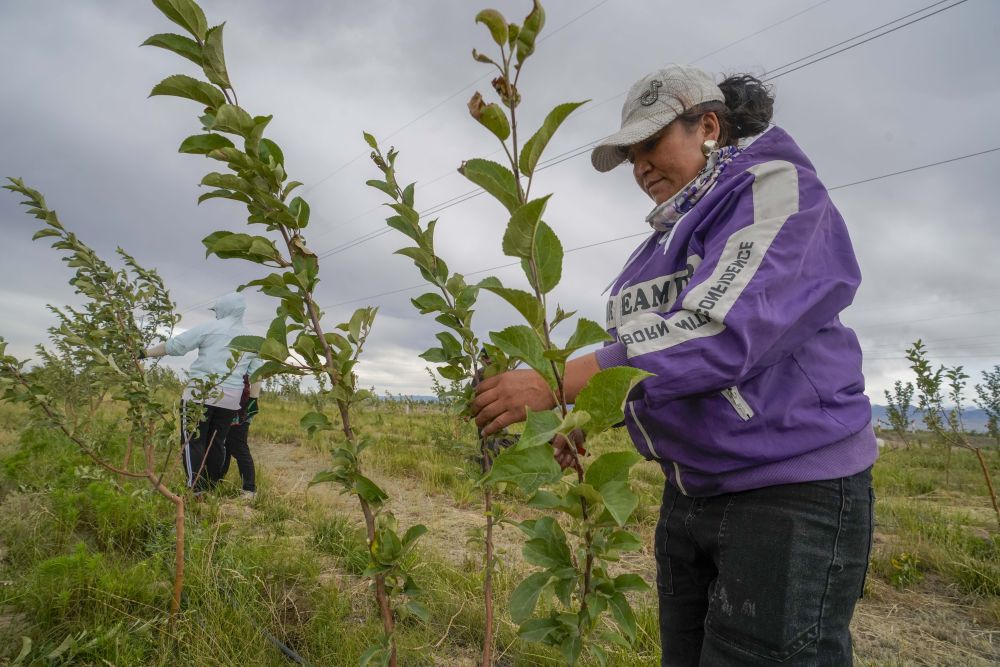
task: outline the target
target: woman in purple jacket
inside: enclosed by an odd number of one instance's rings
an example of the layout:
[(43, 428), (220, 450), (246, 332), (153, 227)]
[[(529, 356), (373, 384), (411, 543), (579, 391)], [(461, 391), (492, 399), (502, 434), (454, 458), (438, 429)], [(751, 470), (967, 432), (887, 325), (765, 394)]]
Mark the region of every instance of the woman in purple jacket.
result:
[[(626, 404), (626, 426), (640, 454), (660, 464), (667, 478), (655, 540), (663, 665), (848, 665), (853, 662), (849, 623), (864, 584), (872, 533), (871, 467), (877, 455), (857, 336), (840, 322), (839, 313), (850, 304), (861, 279), (845, 223), (809, 161), (787, 133), (770, 123), (774, 103), (769, 90), (753, 76), (733, 76), (718, 84), (697, 68), (672, 65), (647, 75), (631, 87), (623, 108), (621, 129), (593, 150), (592, 165), (603, 173), (628, 160), (637, 184), (656, 204), (646, 220), (653, 231), (630, 257), (612, 287), (607, 307), (607, 329), (615, 342), (567, 364), (566, 390), (570, 400), (598, 369), (627, 364), (656, 374), (642, 382)], [(554, 406), (547, 384), (532, 370), (517, 370), (486, 380), (477, 387), (476, 422), (488, 434), (525, 418), (525, 407), (542, 411)], [(569, 459), (562, 442), (555, 455), (565, 466)]]

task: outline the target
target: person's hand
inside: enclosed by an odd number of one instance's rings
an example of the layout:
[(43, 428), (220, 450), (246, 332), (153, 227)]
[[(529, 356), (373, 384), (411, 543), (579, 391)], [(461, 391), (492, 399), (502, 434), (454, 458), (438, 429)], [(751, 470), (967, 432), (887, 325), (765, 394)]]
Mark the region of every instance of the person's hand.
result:
[(586, 454), (586, 449), (584, 448), (585, 436), (584, 432), (580, 429), (574, 429), (570, 434), (569, 439), (560, 434), (555, 436), (552, 442), (554, 453), (554, 458), (563, 470), (571, 467), (581, 472), (581, 468), (578, 457)]
[(476, 385), (476, 396), (471, 406), (477, 426), (485, 437), (516, 423), (524, 421), (526, 417), (526, 407), (534, 411), (548, 410), (556, 406), (550, 389), (545, 380), (535, 370), (513, 370), (486, 379)]

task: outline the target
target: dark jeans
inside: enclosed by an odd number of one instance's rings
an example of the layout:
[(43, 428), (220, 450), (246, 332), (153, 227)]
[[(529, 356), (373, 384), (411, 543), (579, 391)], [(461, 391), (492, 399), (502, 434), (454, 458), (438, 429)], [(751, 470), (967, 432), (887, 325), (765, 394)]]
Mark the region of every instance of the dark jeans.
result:
[(247, 491), (255, 491), (255, 465), (248, 444), (248, 431), (252, 420), (249, 419), (240, 424), (231, 426), (226, 442), (226, 456), (221, 475), (223, 479), (228, 472), (232, 459), (236, 460), (242, 482), (242, 490)]
[(226, 441), (230, 426), (237, 412), (215, 406), (205, 406), (204, 416), (195, 429), (189, 429), (185, 421), (184, 409), (186, 402), (182, 401), (181, 408), (182, 427), (181, 434), (183, 444), (182, 461), (187, 477), (187, 486), (199, 494), (215, 485), (223, 477), (223, 469), (226, 459)]
[(852, 665), (852, 648), (849, 625), (857, 599), (861, 596), (871, 547), (874, 496), (870, 468), (853, 476), (823, 481), (784, 485), (706, 498), (688, 498), (667, 482), (655, 539), (663, 665), (720, 667), (782, 664), (787, 666)]

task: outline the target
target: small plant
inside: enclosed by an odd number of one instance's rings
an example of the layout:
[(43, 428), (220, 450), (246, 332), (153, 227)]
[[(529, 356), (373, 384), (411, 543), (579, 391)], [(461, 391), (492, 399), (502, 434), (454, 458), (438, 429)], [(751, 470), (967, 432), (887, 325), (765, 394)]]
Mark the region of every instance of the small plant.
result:
[(418, 589), (403, 566), (404, 557), (426, 528), (414, 525), (400, 537), (393, 516), (384, 510), (389, 496), (363, 473), (361, 456), (372, 440), (359, 434), (351, 412), (372, 394), (359, 388), (355, 370), (378, 309), (367, 307), (356, 310), (348, 321), (327, 328), (314, 294), (320, 279), (318, 256), (309, 247), (304, 233), (310, 221), (310, 206), (302, 197), (290, 195), (302, 183), (288, 179), (283, 152), (276, 142), (263, 136), (272, 116), (253, 116), (240, 106), (227, 68), (223, 45), (223, 24), (209, 27), (204, 12), (194, 0), (153, 0), (153, 4), (169, 19), (183, 28), (189, 35), (157, 34), (143, 43), (168, 50), (194, 63), (207, 80), (181, 74), (168, 77), (152, 88), (151, 96), (173, 96), (195, 101), (204, 109), (199, 118), (204, 133), (183, 139), (179, 152), (204, 156), (225, 166), (227, 171), (208, 173), (200, 183), (213, 189), (197, 198), (199, 202), (217, 198), (239, 201), (248, 210), (247, 224), (261, 226), (271, 237), (230, 231), (216, 231), (203, 240), (207, 253), (225, 259), (242, 259), (277, 271), (247, 284), (280, 301), (265, 337), (250, 336), (233, 339), (232, 348), (257, 354), (266, 361), (253, 380), (284, 374), (323, 377), (322, 398), (299, 422), (311, 434), (337, 428), (322, 408), (331, 403), (336, 406), (343, 438), (332, 451), (332, 467), (313, 478), (312, 483), (332, 482), (357, 498), (364, 518), (370, 561), (364, 575), (371, 577), (384, 632), (382, 642), (366, 652), (361, 664), (396, 665), (395, 618), (397, 612), (425, 617), (426, 609), (414, 599)]
[[(974, 453), (980, 465), (989, 497), (996, 515), (997, 523), (1000, 528), (1000, 507), (988, 467), (980, 447), (974, 445), (965, 428), (963, 414), (964, 391), (968, 377), (961, 366), (932, 368), (922, 341), (918, 340), (907, 350), (906, 355), (917, 377), (916, 387), (920, 409), (927, 429), (941, 439), (950, 452), (951, 447), (958, 446)], [(950, 401), (952, 407), (945, 408), (945, 400)]]
[(977, 395), (976, 404), (987, 414), (987, 430), (989, 435), (1000, 444), (1000, 365), (996, 365), (992, 370), (982, 372), (983, 384), (974, 385)]
[[(487, 438), (479, 438), (484, 464), (481, 480), (487, 514), (485, 580), (487, 626), (482, 665), (491, 665), (492, 618), (489, 583), (491, 568), (491, 493), (500, 486), (515, 485), (531, 498), (530, 504), (553, 514), (515, 524), (528, 537), (522, 553), (529, 564), (539, 568), (517, 585), (509, 601), (509, 612), (522, 638), (558, 648), (567, 664), (574, 665), (585, 651), (602, 665), (608, 659), (602, 641), (628, 645), (636, 636), (636, 620), (624, 593), (648, 588), (639, 575), (610, 575), (607, 566), (620, 552), (639, 549), (642, 543), (623, 527), (639, 504), (628, 483), (629, 470), (640, 458), (633, 451), (603, 454), (585, 470), (579, 458), (584, 452), (582, 435), (595, 436), (623, 419), (622, 407), (629, 391), (648, 373), (625, 366), (598, 372), (577, 396), (571, 412), (564, 384), (566, 362), (576, 350), (609, 339), (600, 324), (581, 318), (562, 347), (552, 337), (555, 327), (573, 317), (559, 306), (550, 314), (548, 296), (561, 279), (563, 252), (560, 240), (542, 219), (549, 197), (529, 198), (539, 159), (558, 127), (583, 101), (557, 105), (523, 146), (519, 143), (517, 111), (522, 99), (517, 83), (546, 20), (543, 8), (537, 0), (521, 24), (508, 23), (500, 12), (487, 8), (475, 18), (487, 28), (500, 53), (496, 59), (473, 49), (473, 58), (498, 70), (492, 84), (501, 104), (487, 103), (477, 91), (468, 104), (471, 116), (500, 141), (508, 164), (475, 158), (464, 162), (458, 171), (499, 201), (510, 214), (502, 243), (504, 254), (518, 258), (531, 291), (506, 286), (494, 276), (469, 286), (460, 274), (452, 274), (434, 249), (435, 220), (423, 227), (414, 206), (415, 184), (401, 186), (395, 173), (396, 149), (383, 153), (372, 135), (364, 136), (385, 179), (368, 182), (394, 199), (390, 206), (397, 213), (386, 222), (416, 243), (397, 252), (411, 258), (424, 278), (438, 289), (413, 300), (414, 306), (452, 331), (436, 334), (442, 346), (427, 351), (422, 358), (442, 365), (438, 370), (444, 379), (467, 382), (464, 399), (466, 410), (472, 397), (472, 378), (487, 378), (525, 363), (546, 381), (558, 411), (530, 412), (520, 442), (495, 457)], [(479, 344), (471, 325), (474, 304), (481, 289), (492, 292), (511, 305), (527, 323), (489, 333), (491, 344), (484, 344), (487, 360), (480, 373)], [(558, 437), (579, 444), (572, 450), (572, 478), (564, 479), (550, 443)], [(617, 631), (602, 619), (609, 610)], [(545, 601), (543, 615), (534, 615), (541, 599)]]
[(883, 391), (887, 402), (886, 416), (889, 426), (900, 439), (905, 447), (909, 446), (908, 437), (912, 430), (913, 420), (911, 415), (914, 390), (913, 384), (909, 382), (903, 383), (897, 380), (894, 385), (892, 394), (887, 390)]
[[(124, 478), (146, 479), (159, 494), (175, 504), (176, 553), (173, 592), (170, 607), (172, 621), (178, 612), (184, 579), (184, 497), (168, 488), (163, 479), (175, 445), (179, 442), (175, 408), (157, 396), (158, 375), (144, 368), (139, 353), (175, 326), (174, 306), (158, 273), (141, 266), (120, 247), (118, 253), (126, 268), (114, 269), (74, 234), (63, 226), (54, 210), (49, 209), (42, 194), (11, 177), (5, 188), (25, 197), (29, 213), (45, 223), (33, 239), (53, 238), (52, 246), (64, 253), (63, 260), (76, 271), (70, 283), (85, 301), (81, 308), (52, 309), (59, 318), (59, 325), (50, 329), (50, 337), (58, 353), (43, 357), (47, 361), (62, 357), (70, 359), (75, 391), (85, 388), (93, 397), (108, 396), (125, 403), (128, 444), (124, 462), (119, 465), (108, 461), (101, 432), (92, 428), (96, 404), (79, 411), (76, 394), (63, 395), (52, 389), (53, 377), (44, 372), (35, 375), (25, 370), (26, 362), (5, 353), (6, 343), (0, 338), (0, 387), (3, 400), (27, 403), (35, 413), (67, 437), (96, 464)], [(134, 448), (142, 454), (141, 470), (134, 471), (130, 459)]]
[(889, 581), (895, 588), (900, 589), (912, 584), (919, 583), (923, 578), (923, 574), (919, 568), (919, 560), (916, 555), (908, 552), (902, 552), (890, 559), (890, 565), (892, 569), (889, 575)]

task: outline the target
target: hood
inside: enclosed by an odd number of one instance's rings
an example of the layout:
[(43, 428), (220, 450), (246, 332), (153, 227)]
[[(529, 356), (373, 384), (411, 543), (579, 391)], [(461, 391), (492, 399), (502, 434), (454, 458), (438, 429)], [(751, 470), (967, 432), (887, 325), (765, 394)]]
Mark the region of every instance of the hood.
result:
[(239, 293), (233, 292), (220, 297), (210, 309), (215, 311), (216, 319), (221, 319), (229, 317), (234, 317), (241, 320), (246, 308), (245, 299), (243, 295)]

